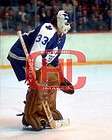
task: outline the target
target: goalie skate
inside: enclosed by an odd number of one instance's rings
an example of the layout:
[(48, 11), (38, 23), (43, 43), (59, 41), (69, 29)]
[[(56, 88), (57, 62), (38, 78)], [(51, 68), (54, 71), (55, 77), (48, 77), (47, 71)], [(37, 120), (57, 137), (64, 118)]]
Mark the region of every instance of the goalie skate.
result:
[[(63, 120), (57, 120), (55, 121), (56, 127), (54, 128), (51, 129), (63, 128), (66, 127), (70, 125), (70, 119), (65, 119)], [(24, 124), (23, 130), (30, 131), (39, 131), (45, 129), (49, 129), (49, 127), (47, 126), (44, 128), (34, 129), (30, 126), (25, 126)]]

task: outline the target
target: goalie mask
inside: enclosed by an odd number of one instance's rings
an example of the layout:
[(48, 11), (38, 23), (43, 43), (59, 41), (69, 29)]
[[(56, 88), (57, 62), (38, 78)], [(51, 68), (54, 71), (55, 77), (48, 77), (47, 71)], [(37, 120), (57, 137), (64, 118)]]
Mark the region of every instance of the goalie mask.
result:
[(57, 26), (60, 32), (65, 34), (69, 31), (71, 27), (70, 26), (69, 20), (69, 16), (64, 10), (60, 10), (57, 15)]

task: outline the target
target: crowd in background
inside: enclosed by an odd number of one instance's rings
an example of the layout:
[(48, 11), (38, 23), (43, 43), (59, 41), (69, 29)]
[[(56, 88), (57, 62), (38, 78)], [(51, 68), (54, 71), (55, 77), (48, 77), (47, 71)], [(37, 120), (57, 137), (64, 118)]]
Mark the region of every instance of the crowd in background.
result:
[(59, 9), (63, 9), (69, 13), (71, 25), (72, 27), (70, 32), (82, 32), (107, 31), (111, 31), (112, 29), (112, 10), (111, 8), (112, 4), (112, 0), (0, 0), (0, 31), (3, 32), (15, 32), (20, 29), (24, 32), (27, 32), (40, 24), (44, 22), (49, 22), (50, 20), (53, 16)]

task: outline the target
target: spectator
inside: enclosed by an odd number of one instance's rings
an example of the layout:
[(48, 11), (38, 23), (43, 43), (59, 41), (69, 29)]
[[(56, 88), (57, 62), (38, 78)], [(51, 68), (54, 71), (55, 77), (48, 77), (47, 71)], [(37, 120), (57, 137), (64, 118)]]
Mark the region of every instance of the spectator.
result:
[(4, 31), (3, 30), (3, 27), (1, 17), (0, 19), (0, 32)]
[(13, 9), (9, 7), (10, 8), (7, 8), (4, 14), (4, 17), (2, 21), (3, 29), (5, 31), (7, 31), (12, 32), (16, 30), (16, 24), (15, 15)]
[(71, 0), (67, 0), (62, 4), (62, 8), (72, 16), (73, 12), (73, 5)]
[(99, 31), (108, 31), (112, 29), (111, 25), (112, 19), (111, 4), (110, 0), (23, 0), (0, 0), (0, 5), (3, 7), (0, 7), (0, 16), (2, 24), (3, 31), (15, 31), (18, 29), (26, 30), (27, 28), (25, 27), (32, 28), (33, 28), (41, 23), (45, 22), (49, 22), (51, 18), (58, 10), (63, 8), (66, 11), (70, 14), (71, 26), (72, 27), (70, 31), (79, 31), (83, 32), (88, 31), (94, 31), (92, 30)]
[(98, 26), (98, 18), (94, 15), (92, 15), (92, 17), (90, 21), (90, 27), (92, 31), (97, 31), (99, 29)]
[(112, 30), (112, 10), (108, 10), (107, 13), (107, 17), (106, 15), (105, 21), (107, 28), (107, 30)]
[(41, 23), (45, 23), (47, 19), (46, 20), (47, 15), (47, 11), (45, 7), (46, 6), (41, 6), (39, 9), (40, 21)]
[(98, 30), (100, 31), (104, 31), (102, 30), (106, 31), (107, 29), (106, 25), (103, 19), (103, 16), (101, 15), (99, 15), (98, 22)]

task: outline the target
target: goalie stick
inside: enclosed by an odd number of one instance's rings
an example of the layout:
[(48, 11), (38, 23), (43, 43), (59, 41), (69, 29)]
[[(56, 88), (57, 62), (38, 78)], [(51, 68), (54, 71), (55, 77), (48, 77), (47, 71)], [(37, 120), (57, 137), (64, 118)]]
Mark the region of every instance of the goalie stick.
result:
[[(59, 120), (55, 121), (53, 118), (52, 113), (51, 111), (48, 103), (47, 100), (43, 100), (45, 101), (42, 101), (42, 104), (47, 117), (49, 124), (51, 128), (57, 128), (67, 126), (70, 124), (70, 120), (68, 119), (63, 120)], [(22, 35), (21, 31), (18, 31), (17, 34), (19, 38), (23, 49), (26, 57), (27, 62), (29, 59), (28, 58), (29, 54), (27, 49), (23, 38)], [(30, 62), (28, 62), (29, 64), (30, 66)]]

